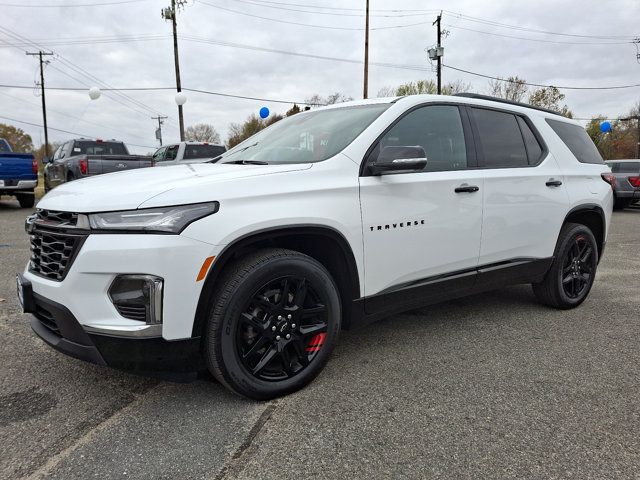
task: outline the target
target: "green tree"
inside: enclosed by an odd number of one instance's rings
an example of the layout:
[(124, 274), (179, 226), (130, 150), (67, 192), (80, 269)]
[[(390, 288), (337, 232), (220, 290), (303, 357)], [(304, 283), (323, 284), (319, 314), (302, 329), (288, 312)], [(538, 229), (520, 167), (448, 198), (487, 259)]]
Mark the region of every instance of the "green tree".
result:
[(553, 110), (569, 118), (573, 118), (573, 113), (571, 112), (566, 104), (562, 105), (561, 104), (566, 96), (558, 90), (560, 89), (553, 86), (543, 87), (534, 90), (530, 95), (528, 101), (530, 105), (536, 106)]
[(229, 125), (229, 136), (227, 142), (228, 148), (231, 148), (257, 133), (261, 130), (275, 123), (283, 118), (283, 116), (279, 114), (273, 114), (266, 119), (261, 118), (255, 114), (251, 114), (243, 123), (233, 123)]
[(203, 142), (207, 142), (219, 144), (221, 142), (221, 138), (219, 134), (213, 125), (201, 123), (188, 127), (185, 132), (185, 139), (188, 141)]
[(31, 136), (25, 133), (22, 129), (12, 126), (13, 125), (0, 124), (0, 138), (4, 138), (10, 145), (13, 151), (20, 153), (29, 153), (33, 151), (33, 144)]

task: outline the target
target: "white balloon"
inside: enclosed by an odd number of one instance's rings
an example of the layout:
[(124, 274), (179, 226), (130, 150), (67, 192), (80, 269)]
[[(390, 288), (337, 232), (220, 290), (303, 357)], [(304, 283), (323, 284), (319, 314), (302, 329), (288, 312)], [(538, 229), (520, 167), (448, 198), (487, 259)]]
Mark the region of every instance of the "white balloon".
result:
[(185, 104), (187, 100), (187, 98), (186, 94), (182, 92), (178, 92), (175, 96), (175, 100), (176, 104), (180, 106)]
[(99, 88), (97, 87), (91, 87), (88, 93), (91, 100), (96, 100), (101, 96), (101, 92)]

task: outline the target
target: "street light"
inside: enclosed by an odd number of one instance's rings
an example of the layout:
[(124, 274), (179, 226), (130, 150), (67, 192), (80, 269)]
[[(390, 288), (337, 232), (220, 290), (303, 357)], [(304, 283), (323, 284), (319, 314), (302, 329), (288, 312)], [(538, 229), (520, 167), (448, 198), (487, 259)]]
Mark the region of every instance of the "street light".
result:
[(182, 106), (187, 102), (187, 98), (186, 94), (182, 92), (178, 92), (175, 96), (175, 102), (178, 106)]

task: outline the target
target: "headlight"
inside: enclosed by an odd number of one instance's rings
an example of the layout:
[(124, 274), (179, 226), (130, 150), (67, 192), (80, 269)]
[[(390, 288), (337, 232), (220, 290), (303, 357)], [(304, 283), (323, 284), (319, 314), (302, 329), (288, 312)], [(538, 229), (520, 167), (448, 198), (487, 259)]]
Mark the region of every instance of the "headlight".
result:
[(127, 230), (135, 232), (139, 231), (146, 232), (179, 233), (191, 223), (195, 221), (218, 211), (219, 206), (218, 202), (196, 204), (143, 209), (114, 212), (97, 213), (89, 215), (89, 221), (92, 229), (103, 230)]

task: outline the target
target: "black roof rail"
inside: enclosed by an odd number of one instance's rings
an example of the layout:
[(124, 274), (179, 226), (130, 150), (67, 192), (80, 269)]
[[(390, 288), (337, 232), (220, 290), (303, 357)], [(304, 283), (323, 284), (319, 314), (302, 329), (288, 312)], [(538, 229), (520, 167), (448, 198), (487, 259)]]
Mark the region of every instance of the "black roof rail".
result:
[(520, 102), (511, 101), (506, 99), (485, 95), (473, 93), (458, 93), (453, 95), (456, 96), (477, 99), (491, 101), (513, 105), (521, 107), (533, 109), (556, 115), (563, 116), (560, 112)]

